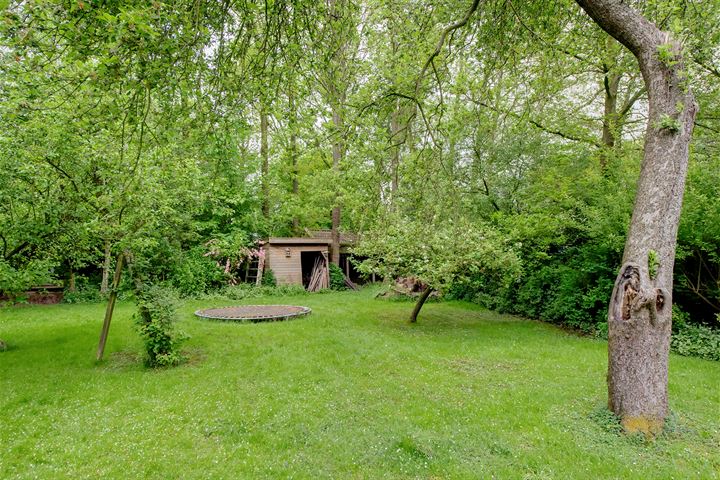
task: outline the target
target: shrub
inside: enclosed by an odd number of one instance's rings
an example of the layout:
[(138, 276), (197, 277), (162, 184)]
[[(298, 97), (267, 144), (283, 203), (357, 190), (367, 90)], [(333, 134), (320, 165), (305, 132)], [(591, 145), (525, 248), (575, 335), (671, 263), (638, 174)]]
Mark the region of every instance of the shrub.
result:
[(34, 285), (46, 283), (50, 283), (52, 267), (50, 261), (32, 260), (27, 262), (17, 269), (2, 259), (0, 259), (0, 294), (4, 294), (15, 300), (23, 300), (22, 294)]
[(222, 269), (218, 267), (215, 260), (204, 255), (204, 251), (201, 247), (197, 247), (182, 253), (174, 262), (174, 267), (171, 272), (170, 276), (173, 286), (179, 291), (182, 296), (188, 297), (207, 292), (220, 287), (225, 283), (225, 275)]
[(71, 291), (66, 288), (64, 292), (62, 302), (70, 304), (87, 303), (96, 303), (103, 300), (100, 290), (100, 286), (89, 282), (87, 277), (78, 275), (76, 278), (75, 291)]
[(696, 325), (684, 323), (673, 329), (674, 330), (671, 338), (671, 349), (676, 353), (686, 356), (693, 356), (709, 360), (720, 361), (720, 330), (701, 325)]
[(175, 326), (177, 302), (177, 294), (171, 289), (159, 286), (147, 287), (137, 294), (138, 312), (135, 316), (135, 321), (144, 342), (145, 352), (145, 364), (149, 367), (163, 367), (176, 365), (182, 362), (184, 358), (179, 349), (180, 344), (189, 337), (176, 330)]
[(341, 268), (337, 265), (331, 262), (329, 267), (330, 281), (330, 289), (338, 291), (346, 290), (345, 277), (343, 272)]
[(262, 286), (266, 286), (273, 287), (277, 286), (277, 282), (274, 273), (272, 269), (267, 269), (263, 271), (263, 273), (261, 283)]

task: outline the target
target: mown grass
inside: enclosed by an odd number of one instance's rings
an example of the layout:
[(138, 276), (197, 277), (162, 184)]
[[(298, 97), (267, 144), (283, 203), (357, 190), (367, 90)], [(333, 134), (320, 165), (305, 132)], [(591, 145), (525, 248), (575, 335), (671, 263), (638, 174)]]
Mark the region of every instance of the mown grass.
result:
[(674, 415), (670, 431), (652, 444), (616, 434), (602, 409), (605, 398), (606, 343), (575, 336), (545, 324), (492, 313), (464, 303), (428, 303), (415, 327), (404, 323), (411, 304), (374, 300), (371, 291), (294, 297), (253, 299), (246, 303), (290, 303), (311, 306), (314, 314), (294, 321), (258, 324), (234, 324), (195, 319), (193, 310), (224, 302), (188, 302), (183, 306), (180, 327), (192, 336), (186, 347), (192, 359), (182, 367), (155, 371), (143, 369), (139, 355), (141, 346), (131, 320), (133, 305), (120, 303), (107, 345), (108, 359), (99, 365), (93, 362), (103, 305), (67, 305), (0, 309), (0, 335), (12, 348), (0, 355), (0, 478), (490, 478), (509, 479), (574, 478), (711, 479), (720, 476), (720, 365), (712, 362), (676, 356), (671, 357), (670, 393)]

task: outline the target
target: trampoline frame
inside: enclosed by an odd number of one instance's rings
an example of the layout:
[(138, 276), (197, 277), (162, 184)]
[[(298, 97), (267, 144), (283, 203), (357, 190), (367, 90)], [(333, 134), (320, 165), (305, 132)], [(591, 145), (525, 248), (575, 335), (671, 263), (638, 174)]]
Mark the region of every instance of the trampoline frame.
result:
[[(207, 319), (228, 321), (247, 322), (282, 321), (293, 318), (305, 316), (313, 312), (309, 307), (290, 305), (236, 305), (238, 306), (221, 307), (217, 307), (197, 310), (193, 313), (198, 317)], [(249, 309), (256, 308), (260, 310), (266, 307), (282, 308), (301, 309), (298, 311), (292, 311), (285, 314), (280, 314), (264, 315), (260, 314), (256, 315), (237, 315), (207, 314), (208, 311), (224, 310), (231, 311), (234, 309)]]

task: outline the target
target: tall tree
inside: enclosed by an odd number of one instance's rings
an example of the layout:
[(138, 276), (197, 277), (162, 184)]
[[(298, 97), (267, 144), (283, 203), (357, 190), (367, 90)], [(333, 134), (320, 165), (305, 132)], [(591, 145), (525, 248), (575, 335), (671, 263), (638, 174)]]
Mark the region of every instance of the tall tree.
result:
[(620, 0), (575, 0), (592, 19), (603, 29), (631, 51), (637, 58), (649, 96), (649, 111), (642, 165), (631, 223), (626, 242), (622, 266), (612, 295), (608, 316), (609, 337), (608, 380), (609, 408), (619, 416), (626, 431), (655, 434), (662, 430), (668, 411), (668, 361), (671, 326), (672, 283), (677, 233), (688, 165), (689, 147), (698, 106), (688, 86), (680, 41), (659, 28)]
[[(357, 38), (356, 5), (347, 0), (327, 0), (324, 22), (325, 26), (322, 30), (322, 44), (318, 44), (327, 55), (320, 67), (318, 77), (322, 95), (330, 108), (331, 118), (332, 164), (331, 168), (336, 179), (340, 177), (342, 165), (347, 151), (347, 99), (353, 77), (353, 67), (358, 47)], [(340, 265), (340, 230), (342, 210), (340, 192), (336, 189), (331, 215), (331, 262)]]

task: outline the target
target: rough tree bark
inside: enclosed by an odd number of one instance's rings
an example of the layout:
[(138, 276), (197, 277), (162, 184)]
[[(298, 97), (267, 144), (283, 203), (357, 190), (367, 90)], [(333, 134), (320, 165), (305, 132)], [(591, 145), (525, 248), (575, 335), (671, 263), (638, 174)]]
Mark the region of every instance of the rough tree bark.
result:
[(620, 0), (575, 0), (597, 24), (631, 51), (637, 58), (649, 96), (649, 112), (642, 165), (631, 223), (626, 242), (622, 265), (610, 302), (608, 317), (609, 334), (608, 399), (610, 409), (619, 416), (625, 431), (654, 435), (661, 431), (668, 412), (668, 358), (671, 329), (671, 310), (673, 269), (677, 233), (687, 170), (689, 148), (697, 105), (687, 85), (680, 44)]

